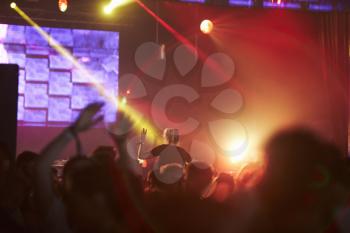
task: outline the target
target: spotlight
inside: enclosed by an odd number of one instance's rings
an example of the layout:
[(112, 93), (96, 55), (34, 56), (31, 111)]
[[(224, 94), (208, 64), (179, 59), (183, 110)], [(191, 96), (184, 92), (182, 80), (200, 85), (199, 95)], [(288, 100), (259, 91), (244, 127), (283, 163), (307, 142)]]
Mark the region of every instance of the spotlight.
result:
[(206, 19), (202, 21), (200, 25), (200, 29), (204, 34), (208, 34), (212, 31), (214, 26), (212, 22), (213, 21), (211, 21), (207, 19)]
[(108, 14), (112, 13), (113, 10), (118, 7), (126, 4), (130, 2), (129, 0), (111, 0), (110, 3), (105, 6), (103, 10), (105, 14)]
[(59, 10), (62, 12), (66, 12), (66, 11), (68, 7), (68, 0), (59, 0), (58, 3)]
[(11, 8), (14, 9), (17, 7), (16, 3), (14, 2), (13, 1), (10, 5)]
[(127, 98), (126, 97), (122, 97), (122, 100), (121, 101), (124, 106), (127, 102)]
[(105, 14), (109, 14), (113, 11), (113, 7), (109, 4), (108, 5), (104, 7), (104, 12)]

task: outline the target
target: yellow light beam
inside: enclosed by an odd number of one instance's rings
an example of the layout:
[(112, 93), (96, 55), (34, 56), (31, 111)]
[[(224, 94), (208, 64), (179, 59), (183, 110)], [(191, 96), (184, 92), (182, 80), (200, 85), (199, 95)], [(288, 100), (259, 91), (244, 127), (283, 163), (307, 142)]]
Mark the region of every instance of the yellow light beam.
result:
[(144, 128), (147, 128), (149, 133), (147, 139), (153, 142), (159, 142), (159, 137), (156, 132), (152, 124), (144, 118), (142, 114), (137, 111), (126, 103), (126, 99), (123, 98), (120, 100), (115, 96), (105, 91), (105, 88), (99, 83), (96, 80), (84, 66), (80, 64), (78, 60), (66, 49), (63, 46), (47, 33), (35, 22), (25, 13), (13, 2), (9, 5), (13, 9), (39, 33), (49, 44), (53, 48), (60, 54), (74, 65), (93, 85), (101, 96), (103, 96), (106, 100), (110, 102), (119, 109), (125, 114), (133, 121), (135, 129), (140, 131)]
[(104, 8), (104, 13), (109, 14), (116, 8), (130, 3), (133, 1), (131, 0), (111, 0), (109, 4), (107, 4)]

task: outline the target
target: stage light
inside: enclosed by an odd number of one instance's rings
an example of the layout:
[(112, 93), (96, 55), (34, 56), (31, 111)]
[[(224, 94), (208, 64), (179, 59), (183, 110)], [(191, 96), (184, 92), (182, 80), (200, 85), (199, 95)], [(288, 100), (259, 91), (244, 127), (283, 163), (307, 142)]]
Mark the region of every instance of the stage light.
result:
[(207, 19), (206, 19), (202, 21), (200, 25), (200, 29), (204, 34), (208, 34), (212, 31), (214, 26), (212, 22), (213, 21), (211, 21)]
[(128, 0), (110, 0), (112, 1), (103, 8), (105, 9), (103, 9), (105, 14), (109, 14), (112, 13), (113, 10), (118, 7), (126, 4), (132, 1)]
[(73, 56), (69, 50), (68, 50), (57, 41), (53, 38), (34, 21), (23, 11), (17, 6), (13, 6), (15, 11), (29, 24), (45, 39), (56, 52), (60, 54), (70, 62), (72, 62), (74, 66), (85, 77), (93, 83), (93, 87), (97, 90), (100, 95), (105, 98), (105, 100), (111, 103), (115, 106), (118, 106), (118, 109), (126, 114), (134, 124), (134, 129), (140, 131), (144, 128), (148, 128), (147, 135), (147, 140), (154, 144), (161, 144), (163, 139), (157, 132), (152, 123), (145, 118), (142, 113), (141, 113), (131, 106), (127, 104), (127, 98), (125, 97), (120, 98), (120, 99), (106, 91), (105, 87), (97, 81), (93, 74), (87, 69)]
[(16, 3), (14, 2), (13, 1), (10, 5), (11, 8), (14, 9), (17, 7)]
[(277, 0), (277, 4), (281, 4), (282, 2), (282, 0)]
[(108, 4), (108, 5), (104, 7), (104, 13), (106, 14), (110, 14), (113, 10), (113, 6), (112, 8), (110, 4)]
[(123, 105), (124, 103), (124, 106), (127, 102), (127, 98), (125, 97), (123, 97), (121, 101)]
[(58, 3), (59, 10), (62, 12), (66, 12), (66, 11), (68, 7), (68, 0), (59, 0)]
[(128, 95), (131, 93), (130, 90), (127, 90), (126, 93)]

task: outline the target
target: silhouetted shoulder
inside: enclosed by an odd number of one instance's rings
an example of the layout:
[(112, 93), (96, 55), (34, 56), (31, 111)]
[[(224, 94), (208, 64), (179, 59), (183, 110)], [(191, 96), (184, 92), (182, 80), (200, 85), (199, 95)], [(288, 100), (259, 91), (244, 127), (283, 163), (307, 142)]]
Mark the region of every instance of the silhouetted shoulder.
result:
[(163, 145), (160, 145), (152, 149), (150, 152), (152, 155), (153, 156), (159, 156), (163, 150), (167, 148), (167, 146), (170, 146), (166, 144), (161, 144)]
[(154, 157), (160, 156), (161, 153), (166, 149), (172, 149), (168, 151), (170, 152), (174, 149), (181, 155), (182, 159), (186, 162), (191, 162), (192, 160), (191, 156), (190, 155), (186, 150), (181, 147), (180, 147), (173, 145), (165, 144), (161, 144), (163, 145), (160, 145), (151, 150), (151, 152), (152, 156), (156, 156)]

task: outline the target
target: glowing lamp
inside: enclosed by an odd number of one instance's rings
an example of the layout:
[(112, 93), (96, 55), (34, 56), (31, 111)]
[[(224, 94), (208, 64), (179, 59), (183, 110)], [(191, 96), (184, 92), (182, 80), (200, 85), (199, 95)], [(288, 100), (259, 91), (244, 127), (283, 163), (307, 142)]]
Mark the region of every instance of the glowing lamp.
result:
[(10, 5), (11, 8), (14, 9), (17, 7), (16, 3), (14, 2), (13, 1)]
[(213, 21), (211, 21), (207, 19), (206, 19), (202, 21), (200, 25), (200, 30), (203, 32), (201, 33), (208, 34), (212, 31), (214, 26), (212, 22)]
[(68, 0), (59, 0), (58, 3), (59, 10), (62, 12), (66, 12), (66, 11), (68, 7)]

